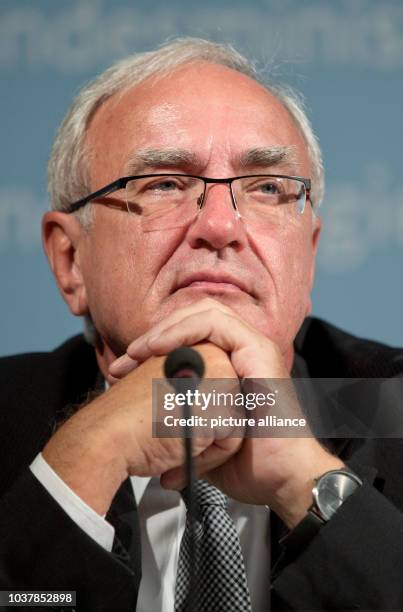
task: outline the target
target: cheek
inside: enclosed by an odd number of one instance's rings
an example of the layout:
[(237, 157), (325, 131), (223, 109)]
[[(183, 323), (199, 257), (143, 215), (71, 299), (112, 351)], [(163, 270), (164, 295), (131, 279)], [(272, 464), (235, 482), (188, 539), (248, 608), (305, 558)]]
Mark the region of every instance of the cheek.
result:
[(257, 239), (255, 243), (257, 251), (277, 286), (278, 292), (282, 293), (281, 287), (287, 288), (287, 293), (295, 283), (297, 289), (307, 285), (309, 291), (309, 283), (310, 273), (314, 257), (314, 252), (312, 240), (312, 230), (307, 226), (289, 224), (286, 228), (266, 228), (264, 232), (256, 233)]
[(123, 313), (127, 312), (131, 301), (131, 296), (136, 295), (134, 289), (140, 285), (136, 280), (134, 260), (132, 254), (124, 254), (104, 248), (93, 253), (85, 272), (85, 280), (90, 311), (100, 332), (104, 321), (114, 319), (118, 322), (122, 317)]
[(93, 226), (90, 230), (89, 238), (82, 263), (82, 267), (90, 312), (98, 329), (101, 333), (115, 321), (119, 327), (129, 311), (133, 296), (137, 296), (141, 287), (139, 280), (140, 269), (135, 263), (137, 258), (136, 237), (128, 230), (126, 217), (121, 219), (117, 216), (110, 214), (108, 219), (96, 218)]
[(168, 283), (164, 273), (164, 267), (177, 241), (177, 236), (168, 236), (159, 232), (145, 233), (140, 230), (134, 219), (114, 217), (113, 221), (97, 219), (97, 223), (91, 231), (91, 236), (83, 260), (83, 270), (90, 312), (98, 330), (110, 345), (124, 347), (149, 327), (160, 307)]
[(282, 249), (283, 255), (279, 260), (277, 272), (279, 277), (279, 286), (284, 288), (280, 293), (283, 300), (287, 302), (289, 307), (305, 310), (310, 294), (310, 287), (311, 271), (314, 259), (314, 253), (312, 244), (311, 235), (307, 233), (296, 232), (287, 238), (287, 242)]
[(278, 230), (267, 233), (260, 242), (260, 252), (263, 263), (271, 280), (272, 291), (267, 292), (267, 299), (266, 308), (270, 314), (270, 326), (269, 335), (284, 349), (292, 342), (304, 319), (310, 311), (310, 294), (311, 272), (314, 259), (314, 252), (312, 244), (312, 235), (308, 228), (301, 231), (301, 227), (295, 227), (279, 232)]

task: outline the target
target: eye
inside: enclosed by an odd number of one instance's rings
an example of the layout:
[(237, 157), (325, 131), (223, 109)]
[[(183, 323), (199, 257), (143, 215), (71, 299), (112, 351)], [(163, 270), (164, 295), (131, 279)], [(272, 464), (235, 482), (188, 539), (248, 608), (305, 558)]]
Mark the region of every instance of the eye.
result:
[(283, 191), (281, 184), (275, 181), (265, 181), (255, 186), (255, 189), (261, 192), (262, 194), (267, 195), (280, 195)]
[(249, 177), (242, 181), (241, 184), (243, 192), (250, 197), (257, 198), (270, 198), (280, 197), (284, 194), (285, 186), (281, 178), (266, 176), (260, 176), (258, 177)]
[(164, 192), (174, 191), (182, 187), (179, 180), (169, 177), (168, 177), (145, 185), (145, 190), (157, 191)]

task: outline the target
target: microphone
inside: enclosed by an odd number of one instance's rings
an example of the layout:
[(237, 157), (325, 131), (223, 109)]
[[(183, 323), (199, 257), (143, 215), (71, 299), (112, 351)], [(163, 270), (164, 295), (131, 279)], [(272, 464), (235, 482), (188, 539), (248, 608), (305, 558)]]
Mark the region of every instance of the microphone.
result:
[[(204, 360), (194, 348), (182, 346), (170, 352), (164, 363), (164, 374), (174, 388), (176, 393), (181, 392), (186, 393), (188, 389), (195, 391), (205, 372)], [(186, 499), (187, 512), (189, 521), (190, 534), (189, 543), (189, 593), (185, 608), (189, 612), (194, 612), (194, 603), (197, 599), (196, 594), (197, 589), (196, 576), (196, 549), (195, 538), (196, 528), (194, 490), (194, 478), (191, 428), (185, 424), (185, 431), (186, 475), (187, 484), (183, 495)], [(190, 408), (186, 401), (183, 407), (183, 415), (187, 423), (190, 416)]]
[[(178, 379), (189, 378), (197, 380), (202, 379), (205, 371), (204, 361), (199, 353), (194, 348), (182, 346), (170, 352), (167, 357), (164, 364), (164, 373), (166, 378), (171, 379)], [(175, 385), (174, 381), (171, 383)]]

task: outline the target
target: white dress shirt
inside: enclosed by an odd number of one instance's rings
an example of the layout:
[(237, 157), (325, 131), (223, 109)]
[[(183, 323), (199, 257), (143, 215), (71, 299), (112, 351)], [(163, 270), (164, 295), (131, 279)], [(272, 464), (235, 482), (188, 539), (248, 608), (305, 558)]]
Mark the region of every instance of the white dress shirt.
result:
[[(138, 509), (141, 534), (142, 562), (142, 575), (136, 612), (173, 612), (174, 606), (175, 583), (180, 544), (185, 525), (186, 509), (180, 494), (176, 491), (169, 491), (162, 488), (158, 478), (148, 478), (132, 476), (131, 481)], [(228, 499), (228, 512), (234, 522), (239, 535), (244, 558), (248, 583), (254, 612), (267, 612), (269, 608), (270, 541), (269, 526), (269, 511), (267, 507), (244, 504)], [(113, 544), (114, 528), (91, 508), (72, 491), (39, 454), (30, 466), (31, 471), (74, 522), (101, 546), (110, 552)]]

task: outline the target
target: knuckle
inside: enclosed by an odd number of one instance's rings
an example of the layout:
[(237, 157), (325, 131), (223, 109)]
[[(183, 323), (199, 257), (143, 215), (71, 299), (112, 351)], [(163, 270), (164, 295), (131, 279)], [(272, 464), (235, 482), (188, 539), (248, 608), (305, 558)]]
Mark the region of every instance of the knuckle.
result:
[(207, 314), (211, 315), (213, 314), (221, 317), (224, 315), (230, 315), (234, 316), (234, 312), (230, 308), (223, 304), (212, 298), (208, 297), (203, 299), (201, 303), (203, 308)]
[(216, 309), (219, 303), (214, 299), (210, 297), (204, 297), (201, 302), (204, 307), (208, 308), (212, 308), (215, 307)]

